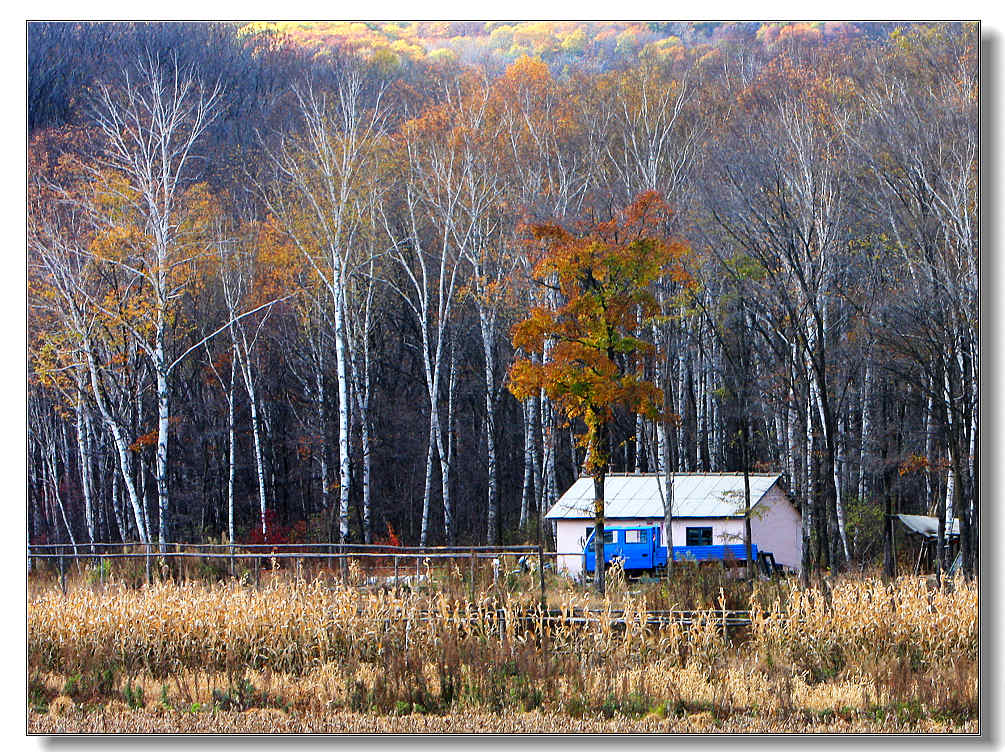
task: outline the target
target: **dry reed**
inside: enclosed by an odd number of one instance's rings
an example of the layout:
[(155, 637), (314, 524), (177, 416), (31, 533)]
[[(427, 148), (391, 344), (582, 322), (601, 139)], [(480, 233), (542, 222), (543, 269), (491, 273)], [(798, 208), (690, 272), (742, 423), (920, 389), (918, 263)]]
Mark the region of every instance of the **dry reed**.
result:
[(740, 632), (724, 629), (721, 609), (697, 611), (691, 623), (650, 623), (652, 593), (624, 594), (617, 611), (609, 599), (598, 614), (585, 611), (596, 600), (569, 589), (549, 616), (531, 596), (520, 600), (492, 588), (471, 600), (449, 593), (416, 594), (366, 590), (347, 584), (276, 579), (259, 589), (237, 583), (72, 588), (65, 596), (56, 588), (35, 588), (28, 597), (29, 701), (40, 709), (60, 694), (84, 703), (126, 698), (133, 706), (217, 708), (277, 707), (305, 713), (327, 713), (339, 709), (376, 713), (533, 710), (537, 708), (575, 718), (656, 715), (678, 717), (705, 712), (719, 718), (753, 714), (777, 719), (860, 718), (964, 722), (977, 716), (978, 585), (959, 581), (944, 590), (931, 590), (924, 581), (845, 580), (811, 591), (789, 586), (751, 595), (751, 627)]

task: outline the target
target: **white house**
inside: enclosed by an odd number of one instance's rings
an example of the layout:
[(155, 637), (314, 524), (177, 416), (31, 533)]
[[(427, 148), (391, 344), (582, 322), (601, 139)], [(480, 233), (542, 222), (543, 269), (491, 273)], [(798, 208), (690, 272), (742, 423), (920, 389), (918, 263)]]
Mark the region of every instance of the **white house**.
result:
[[(744, 543), (744, 478), (742, 473), (678, 473), (673, 476), (674, 498), (671, 520), (674, 546)], [(779, 483), (780, 474), (750, 474), (752, 543), (761, 551), (773, 553), (776, 563), (799, 571), (801, 562), (801, 514)], [(607, 525), (642, 524), (662, 524), (664, 519), (665, 476), (654, 474), (607, 474), (605, 482), (605, 520)], [(593, 525), (594, 480), (589, 476), (579, 478), (559, 499), (546, 516), (552, 523), (557, 542), (558, 568), (574, 576), (582, 571), (584, 542)]]

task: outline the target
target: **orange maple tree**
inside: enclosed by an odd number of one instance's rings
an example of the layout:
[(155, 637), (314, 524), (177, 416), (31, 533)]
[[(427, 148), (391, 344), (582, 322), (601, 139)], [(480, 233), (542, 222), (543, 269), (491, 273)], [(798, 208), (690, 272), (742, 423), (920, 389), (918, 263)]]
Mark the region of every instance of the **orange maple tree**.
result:
[(603, 592), (604, 481), (609, 459), (609, 428), (618, 407), (653, 420), (659, 418), (664, 395), (645, 375), (646, 359), (656, 354), (656, 347), (637, 335), (661, 313), (653, 283), (668, 275), (685, 281), (687, 275), (681, 262), (688, 248), (684, 243), (667, 239), (661, 232), (670, 210), (657, 192), (646, 192), (616, 217), (576, 231), (551, 223), (530, 225), (524, 234), (534, 250), (544, 248), (533, 267), (534, 280), (557, 290), (564, 302), (553, 308), (538, 306), (513, 328), (513, 345), (526, 355), (535, 354), (540, 358), (518, 357), (509, 370), (509, 390), (520, 400), (530, 399), (541, 388), (570, 419), (581, 419), (586, 428), (578, 440), (587, 451), (586, 468), (594, 480), (595, 512), (596, 588)]

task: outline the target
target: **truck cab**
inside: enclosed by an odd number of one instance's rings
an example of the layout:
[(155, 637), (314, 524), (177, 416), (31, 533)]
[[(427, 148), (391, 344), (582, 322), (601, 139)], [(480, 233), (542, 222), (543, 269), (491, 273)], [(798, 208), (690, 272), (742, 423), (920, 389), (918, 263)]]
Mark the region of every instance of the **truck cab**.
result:
[[(604, 557), (605, 565), (609, 565), (615, 558), (620, 559), (625, 571), (647, 571), (667, 565), (667, 547), (661, 544), (661, 526), (655, 525), (605, 526), (604, 535)], [(591, 572), (595, 570), (594, 532), (591, 528), (584, 545), (585, 570)]]
[[(604, 560), (606, 566), (616, 559), (620, 559), (625, 570), (632, 572), (649, 571), (667, 566), (668, 548), (663, 544), (661, 526), (657, 524), (639, 525), (605, 526)], [(674, 546), (674, 561), (679, 562), (690, 562), (699, 563), (720, 561), (729, 566), (735, 566), (746, 561), (745, 544), (722, 544), (718, 545), (694, 545)], [(594, 529), (589, 528), (583, 551), (585, 572), (593, 572), (595, 568)], [(751, 552), (754, 559), (758, 558), (758, 547), (754, 544)]]

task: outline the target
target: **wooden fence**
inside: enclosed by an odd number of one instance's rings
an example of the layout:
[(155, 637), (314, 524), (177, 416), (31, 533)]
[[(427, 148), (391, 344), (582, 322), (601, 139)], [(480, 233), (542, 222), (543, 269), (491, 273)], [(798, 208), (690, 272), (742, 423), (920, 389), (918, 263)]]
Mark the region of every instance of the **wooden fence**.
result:
[[(230, 576), (234, 576), (238, 562), (250, 562), (249, 574), (258, 588), (263, 563), (293, 562), (298, 576), (302, 574), (301, 562), (308, 561), (337, 564), (339, 575), (345, 578), (347, 562), (354, 560), (390, 560), (392, 575), (376, 582), (396, 587), (421, 581), (420, 573), (424, 562), (462, 562), (468, 565), (468, 581), (474, 598), (475, 567), (478, 562), (524, 557), (524, 563), (535, 562), (540, 601), (544, 614), (541, 618), (588, 627), (606, 622), (615, 628), (625, 626), (624, 612), (606, 609), (578, 608), (569, 613), (547, 608), (544, 574), (546, 558), (574, 555), (578, 552), (547, 552), (537, 545), (517, 546), (418, 547), (353, 544), (168, 544), (162, 548), (158, 543), (82, 543), (75, 546), (68, 544), (29, 544), (28, 549), (29, 571), (40, 561), (54, 563), (58, 568), (60, 587), (65, 595), (67, 568), (71, 565), (97, 565), (98, 584), (104, 585), (105, 561), (143, 559), (145, 582), (152, 583), (152, 567), (168, 561), (201, 560), (226, 562)], [(750, 615), (748, 611), (716, 610), (701, 613), (681, 610), (658, 610), (647, 613), (646, 627), (661, 628), (673, 622), (685, 627), (710, 617), (725, 630), (750, 626)], [(416, 579), (400, 573), (411, 570), (414, 560)], [(493, 566), (493, 580), (502, 573), (501, 566)]]
[[(392, 573), (386, 583), (396, 585), (420, 580), (423, 564), (451, 561), (468, 563), (469, 583), (474, 585), (476, 562), (487, 560), (501, 562), (502, 557), (521, 558), (526, 565), (535, 560), (542, 603), (545, 591), (544, 580), (545, 557), (557, 555), (545, 552), (540, 545), (508, 546), (459, 546), (425, 547), (327, 543), (317, 544), (217, 544), (172, 543), (163, 545), (156, 543), (82, 543), (77, 545), (65, 544), (29, 544), (27, 553), (29, 573), (41, 561), (54, 562), (58, 567), (60, 586), (65, 594), (67, 566), (83, 564), (97, 565), (98, 581), (103, 584), (106, 561), (125, 560), (143, 560), (145, 581), (149, 584), (152, 580), (152, 564), (161, 562), (192, 560), (226, 562), (230, 576), (235, 576), (239, 562), (250, 562), (250, 572), (258, 585), (263, 561), (271, 565), (293, 562), (298, 575), (304, 561), (337, 564), (340, 575), (344, 578), (349, 561), (390, 563)], [(401, 575), (402, 570), (410, 572), (414, 560), (415, 580), (411, 580), (411, 575)], [(498, 578), (500, 564), (493, 566), (493, 578)]]

